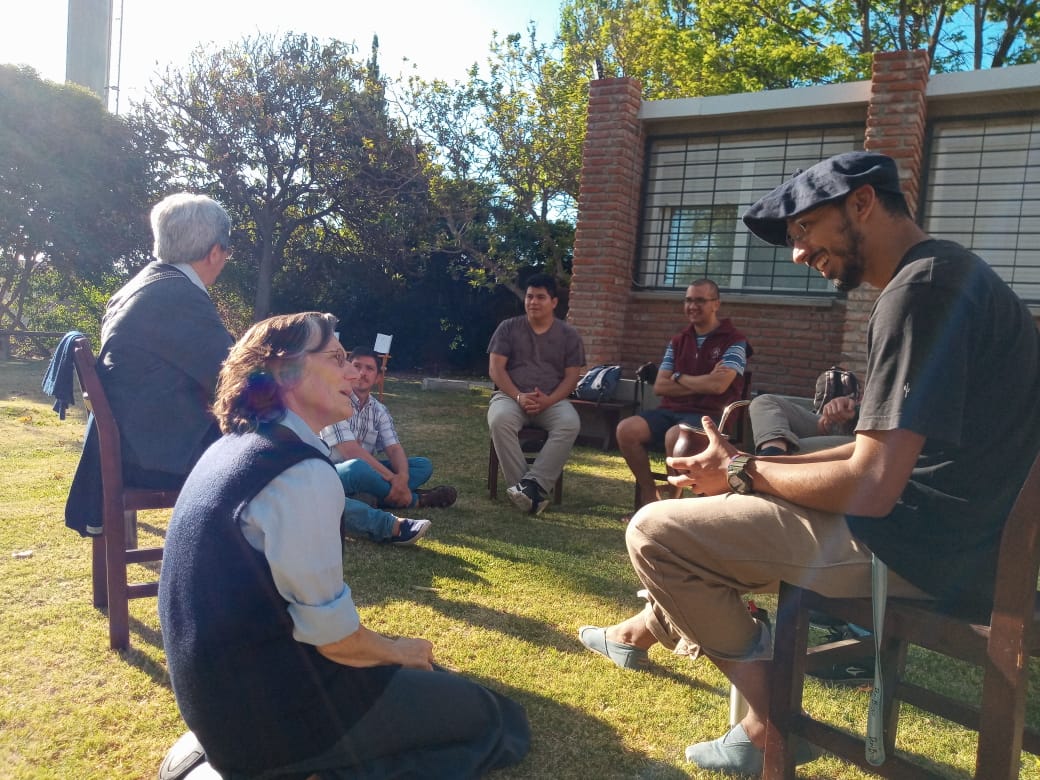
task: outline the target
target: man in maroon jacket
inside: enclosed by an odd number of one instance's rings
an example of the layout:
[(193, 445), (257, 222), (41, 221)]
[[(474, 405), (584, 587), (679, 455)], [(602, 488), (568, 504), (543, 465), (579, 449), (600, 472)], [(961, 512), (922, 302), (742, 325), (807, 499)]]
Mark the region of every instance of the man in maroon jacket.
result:
[(690, 325), (672, 338), (667, 347), (654, 384), (654, 392), (660, 399), (658, 408), (626, 418), (617, 425), (616, 435), (619, 447), (639, 486), (640, 506), (658, 498), (649, 463), (647, 447), (652, 445), (670, 454), (676, 435), (668, 432), (681, 421), (700, 427), (702, 417), (707, 414), (717, 421), (726, 405), (741, 398), (747, 360), (752, 351), (745, 336), (736, 330), (729, 319), (719, 319), (720, 296), (717, 284), (709, 279), (700, 279), (689, 285), (683, 307)]

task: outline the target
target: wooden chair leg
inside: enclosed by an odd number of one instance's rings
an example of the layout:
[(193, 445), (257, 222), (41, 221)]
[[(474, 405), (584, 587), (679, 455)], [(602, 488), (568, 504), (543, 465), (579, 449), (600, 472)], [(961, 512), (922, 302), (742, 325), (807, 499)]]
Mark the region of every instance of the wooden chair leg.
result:
[(112, 528), (105, 530), (107, 575), (109, 631), (111, 648), (118, 650), (129, 648), (129, 639), (128, 590), (125, 529), (125, 524), (115, 522)]
[(795, 776), (795, 745), (798, 722), (801, 717), (809, 622), (808, 610), (802, 606), (802, 589), (781, 583), (775, 627), (774, 654), (771, 669), (771, 682), (764, 762), (762, 776), (763, 780), (792, 780)]
[(106, 554), (106, 540), (103, 534), (92, 537), (92, 581), (93, 603), (96, 608), (102, 609), (107, 607), (108, 603)]
[(987, 651), (981, 706), (981, 718), (975, 775), (980, 780), (1008, 780), (1019, 777), (1020, 760), (1028, 683), (1028, 669), (1029, 653), (1024, 634), (1019, 627), (1001, 626), (995, 622)]
[(499, 460), (492, 440), (489, 451), (487, 483), (489, 493), (490, 500), (497, 500), (498, 494), (498, 482)]
[[(487, 482), (490, 500), (497, 500), (498, 494), (498, 478), (500, 467), (500, 462), (492, 440), (489, 446), (489, 452)], [(555, 504), (561, 504), (563, 497), (563, 473), (562, 470), (556, 481), (553, 491), (553, 500)], [(533, 461), (534, 454), (525, 454), (525, 458), (529, 464)]]

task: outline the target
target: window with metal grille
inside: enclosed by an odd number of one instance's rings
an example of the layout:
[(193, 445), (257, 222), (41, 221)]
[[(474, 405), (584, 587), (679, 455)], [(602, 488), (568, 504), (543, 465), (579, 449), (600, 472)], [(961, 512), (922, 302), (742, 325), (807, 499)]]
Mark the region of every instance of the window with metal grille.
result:
[(692, 280), (708, 276), (724, 289), (783, 294), (835, 295), (833, 287), (816, 274), (792, 263), (790, 249), (773, 247), (752, 236), (739, 218), (749, 205), (791, 176), (798, 168), (806, 168), (831, 155), (863, 147), (863, 131), (861, 126), (834, 126), (766, 132), (654, 138), (649, 143), (639, 255), (634, 280), (641, 289), (684, 289)]
[(922, 223), (925, 230), (936, 237), (956, 241), (976, 252), (1026, 301), (1040, 304), (1040, 116), (1033, 114), (978, 117), (937, 120), (929, 124), (927, 164), (924, 176)]
[(709, 268), (716, 269), (727, 264), (732, 254), (732, 246), (723, 246), (717, 241), (713, 243), (712, 238), (724, 233), (725, 229), (734, 224), (736, 216), (736, 206), (678, 207), (669, 210), (669, 229), (664, 279), (664, 287), (686, 287), (690, 281), (708, 276)]

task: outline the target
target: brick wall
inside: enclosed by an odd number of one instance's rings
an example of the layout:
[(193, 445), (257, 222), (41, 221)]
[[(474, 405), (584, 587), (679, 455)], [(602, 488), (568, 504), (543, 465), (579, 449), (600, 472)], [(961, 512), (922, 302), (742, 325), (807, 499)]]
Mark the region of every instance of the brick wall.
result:
[[(636, 258), (646, 137), (640, 117), (640, 82), (627, 78), (591, 82), (575, 244), (569, 320), (583, 333), (590, 365), (621, 362), (627, 374), (646, 361), (660, 362), (667, 340), (685, 325), (681, 302), (683, 293), (641, 293), (633, 290), (632, 269)], [(831, 364), (842, 364), (862, 375), (865, 369), (865, 328), (877, 292), (865, 286), (839, 301), (791, 302), (779, 297), (724, 294), (721, 315), (730, 317), (750, 340), (756, 352), (752, 360), (753, 391), (810, 395), (817, 375)], [(899, 163), (904, 191), (912, 210), (918, 205), (927, 106), (926, 99), (929, 65), (926, 53), (912, 51), (875, 54), (867, 111), (865, 148), (891, 155)]]
[[(912, 214), (918, 203), (927, 110), (926, 97), (930, 61), (925, 51), (900, 51), (875, 54), (872, 67), (871, 94), (868, 108), (864, 147), (868, 150), (886, 154), (896, 160), (899, 167), (902, 187)], [(879, 291), (867, 285), (848, 294), (847, 316), (843, 326), (842, 352), (846, 357), (843, 363), (862, 377), (865, 372), (866, 327), (870, 311)]]
[[(730, 318), (747, 337), (755, 352), (748, 366), (752, 372), (752, 393), (770, 392), (797, 395), (811, 395), (817, 375), (826, 367), (841, 362), (842, 325), (846, 306), (841, 302), (806, 305), (761, 304), (736, 297), (728, 300), (724, 294), (719, 316)], [(682, 293), (675, 293), (672, 299), (662, 295), (636, 297), (629, 306), (622, 344), (621, 362), (627, 375), (646, 361), (660, 362), (669, 339), (686, 325), (682, 309)]]
[(645, 137), (638, 117), (641, 86), (635, 78), (599, 79), (590, 85), (587, 131), (584, 147), (568, 319), (583, 335), (589, 365), (620, 362), (625, 311), (630, 301), (643, 172)]

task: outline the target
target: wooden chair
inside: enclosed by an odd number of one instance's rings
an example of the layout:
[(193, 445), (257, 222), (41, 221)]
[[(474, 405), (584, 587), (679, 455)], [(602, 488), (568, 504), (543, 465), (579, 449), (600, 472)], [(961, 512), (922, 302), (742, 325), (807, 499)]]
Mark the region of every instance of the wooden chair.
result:
[[(548, 438), (548, 432), (542, 429), (531, 426), (523, 426), (518, 433), (519, 441), (527, 463), (533, 463), (538, 453), (544, 445)], [(490, 441), (487, 482), (490, 500), (497, 500), (498, 492), (498, 478), (500, 463), (493, 440)], [(562, 470), (553, 488), (553, 500), (555, 504), (561, 504), (563, 493), (563, 475)]]
[[(718, 431), (727, 439), (740, 444), (744, 439), (749, 427), (746, 423), (747, 417), (747, 408), (750, 404), (750, 393), (752, 372), (747, 370), (743, 374), (744, 382), (740, 399), (731, 403), (725, 407), (719, 420)], [(651, 470), (651, 475), (656, 482), (666, 482), (671, 470), (667, 469), (663, 472)], [(641, 506), (639, 486), (637, 482), (634, 488), (634, 509), (638, 510)]]
[[(1040, 460), (1038, 456), (1021, 490), (1004, 529), (999, 553), (994, 604), (988, 625), (975, 624), (937, 612), (930, 602), (888, 598), (882, 635), (881, 665), (885, 682), (885, 697), (882, 703), (883, 742), (887, 760), (877, 768), (866, 763), (864, 740), (802, 714), (802, 686), (806, 665), (835, 653), (863, 655), (865, 647), (849, 647), (849, 641), (807, 650), (808, 611), (813, 608), (863, 626), (872, 626), (871, 599), (832, 599), (782, 582), (777, 613), (771, 696), (763, 779), (795, 778), (793, 742), (799, 736), (866, 770), (888, 778), (936, 778), (940, 776), (894, 752), (900, 699), (979, 733), (975, 778), (982, 780), (1005, 780), (1018, 777), (1021, 749), (1040, 756), (1040, 731), (1023, 725), (1029, 656), (1040, 655), (1037, 602), (1037, 578), (1040, 565)], [(981, 706), (976, 707), (902, 679), (909, 643), (983, 668)], [(873, 652), (873, 637), (865, 641)]]
[(178, 490), (159, 490), (128, 487), (123, 482), (120, 433), (96, 371), (96, 360), (87, 337), (80, 337), (73, 344), (73, 358), (83, 395), (84, 405), (93, 415), (98, 434), (102, 475), (103, 509), (102, 534), (92, 538), (92, 562), (93, 602), (96, 607), (108, 609), (110, 645), (111, 649), (126, 649), (129, 645), (129, 624), (128, 603), (130, 599), (157, 596), (158, 581), (136, 584), (128, 584), (128, 565), (162, 560), (163, 547), (136, 548), (137, 510), (173, 508), (178, 496)]

